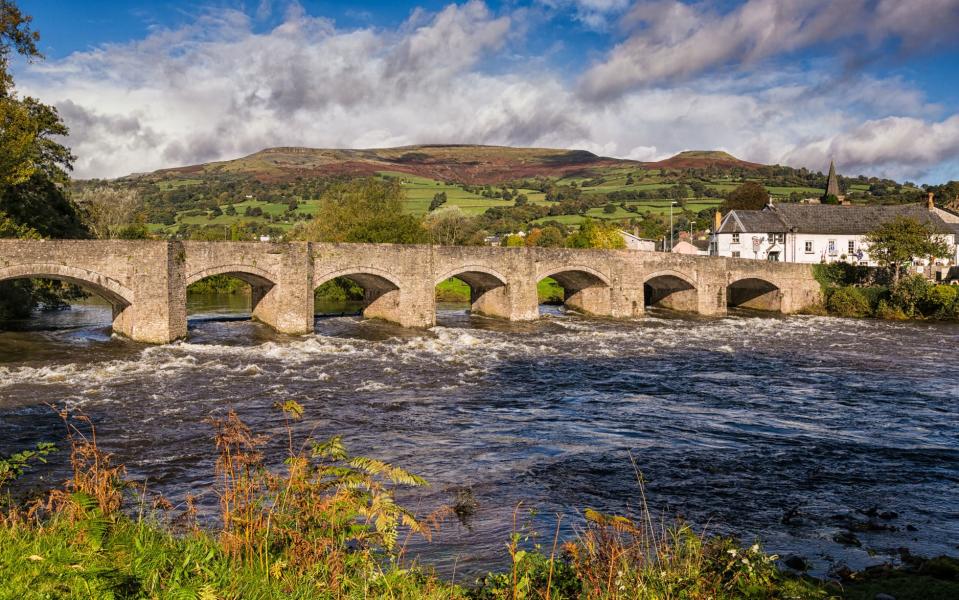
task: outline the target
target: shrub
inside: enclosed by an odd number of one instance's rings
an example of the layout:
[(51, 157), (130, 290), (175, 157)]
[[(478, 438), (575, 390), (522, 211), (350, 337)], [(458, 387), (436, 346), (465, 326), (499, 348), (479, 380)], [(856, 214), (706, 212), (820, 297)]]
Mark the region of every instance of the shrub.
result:
[(823, 287), (858, 285), (865, 285), (871, 282), (874, 278), (874, 269), (858, 265), (854, 265), (843, 262), (834, 262), (825, 264), (817, 264), (813, 266), (814, 276)]
[(889, 300), (889, 289), (884, 286), (867, 286), (857, 288), (860, 292), (869, 302), (870, 307), (875, 310), (881, 300)]
[(859, 288), (849, 287), (843, 287), (835, 290), (829, 295), (827, 302), (827, 307), (830, 312), (839, 316), (848, 317), (860, 317), (869, 316), (872, 312), (872, 307), (868, 298), (862, 292)]
[(903, 310), (888, 300), (882, 298), (878, 304), (875, 313), (878, 318), (889, 320), (906, 320), (910, 317), (902, 311)]
[(891, 289), (891, 304), (902, 311), (907, 317), (921, 316), (922, 312), (921, 309), (925, 306), (928, 295), (932, 286), (926, 279), (919, 275), (914, 276), (902, 279)]
[(937, 318), (947, 319), (954, 318), (959, 314), (959, 286), (943, 285), (935, 285), (928, 289), (923, 308), (924, 312), (927, 316), (933, 316)]

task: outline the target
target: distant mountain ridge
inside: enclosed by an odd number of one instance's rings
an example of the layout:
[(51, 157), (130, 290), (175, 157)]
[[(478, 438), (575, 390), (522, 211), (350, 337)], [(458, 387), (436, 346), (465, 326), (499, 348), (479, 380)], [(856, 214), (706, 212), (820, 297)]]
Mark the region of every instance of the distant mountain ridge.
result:
[(366, 176), (384, 172), (396, 172), (439, 180), (475, 184), (494, 184), (518, 179), (540, 177), (562, 177), (580, 173), (587, 175), (594, 170), (604, 168), (628, 168), (632, 166), (649, 169), (722, 168), (756, 169), (764, 165), (743, 161), (723, 151), (685, 151), (665, 160), (648, 162), (602, 157), (586, 150), (577, 150), (476, 145), (435, 144), (376, 149), (324, 149), (301, 147), (272, 147), (238, 159), (158, 170), (152, 173), (131, 175), (121, 179), (161, 180), (168, 177), (212, 176), (233, 174), (251, 176), (264, 183), (278, 183), (303, 178), (340, 175)]

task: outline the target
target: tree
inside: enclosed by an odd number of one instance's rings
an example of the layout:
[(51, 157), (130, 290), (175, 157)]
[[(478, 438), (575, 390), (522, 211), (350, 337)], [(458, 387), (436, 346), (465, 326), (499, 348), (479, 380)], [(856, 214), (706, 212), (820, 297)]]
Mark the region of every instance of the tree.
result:
[(476, 229), (475, 220), (465, 214), (459, 206), (447, 206), (430, 213), (424, 219), (423, 223), (429, 233), (431, 243), (442, 245), (463, 245)]
[(540, 230), (540, 234), (535, 241), (535, 245), (539, 247), (563, 247), (565, 243), (565, 237), (562, 231), (555, 226), (550, 225), (545, 227)]
[(333, 242), (374, 243), (425, 243), (429, 241), (428, 232), (414, 216), (402, 214), (404, 196), (398, 180), (387, 181), (368, 178), (334, 184), (327, 188), (320, 199), (320, 205), (314, 219), (294, 232), (293, 237), (305, 240)]
[(103, 186), (83, 188), (73, 194), (73, 199), (80, 209), (89, 228), (95, 237), (102, 239), (118, 238), (121, 227), (136, 223), (138, 219), (138, 212), (141, 207), (139, 194), (134, 188), (123, 188)]
[[(30, 28), (31, 18), (21, 12), (13, 1), (0, 0), (0, 211), (3, 215), (5, 235), (80, 238), (89, 235), (76, 207), (64, 193), (73, 159), (70, 150), (56, 140), (69, 134), (55, 109), (30, 97), (21, 98), (16, 92), (13, 79), (8, 69), (11, 54), (16, 53), (30, 60), (43, 59), (36, 46), (39, 36)], [(57, 282), (45, 282), (30, 280), (0, 282), (0, 320), (6, 316), (25, 316), (37, 305), (58, 306), (81, 295), (77, 287)]]
[(900, 216), (883, 224), (878, 228), (866, 236), (864, 240), (868, 247), (869, 256), (881, 266), (891, 271), (893, 287), (898, 284), (904, 267), (917, 258), (943, 258), (950, 255), (950, 249), (946, 242), (926, 226), (915, 219)]
[(729, 193), (728, 197), (724, 203), (724, 211), (737, 210), (760, 210), (765, 207), (769, 199), (769, 193), (761, 183), (749, 181), (744, 183)]
[(587, 218), (580, 226), (578, 230), (566, 239), (566, 246), (573, 248), (625, 249), (625, 241), (615, 225), (595, 221)]
[(446, 192), (437, 192), (433, 197), (428, 209), (430, 213), (437, 209), (447, 202), (447, 196)]
[(839, 205), (840, 203), (839, 199), (836, 195), (832, 194), (828, 194), (823, 196), (820, 200), (821, 204), (828, 205)]
[(503, 238), (501, 245), (504, 247), (521, 247), (525, 246), (525, 237), (517, 234), (512, 234)]

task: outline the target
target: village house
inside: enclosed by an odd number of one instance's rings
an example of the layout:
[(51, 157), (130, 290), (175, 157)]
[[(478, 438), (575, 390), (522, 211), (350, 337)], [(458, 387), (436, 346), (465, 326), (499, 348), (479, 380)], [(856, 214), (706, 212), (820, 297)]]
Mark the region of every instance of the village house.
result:
[(651, 252), (656, 250), (656, 242), (657, 241), (639, 237), (638, 235), (621, 230), (619, 230), (619, 233), (623, 239), (626, 247), (626, 249), (632, 250), (649, 251)]
[[(930, 193), (926, 202), (900, 205), (866, 205), (797, 203), (773, 204), (771, 200), (762, 210), (733, 210), (724, 216), (717, 212), (710, 242), (710, 254), (718, 256), (799, 263), (827, 263), (841, 261), (868, 266), (877, 266), (870, 258), (866, 236), (883, 224), (898, 217), (915, 219), (943, 238), (952, 249), (952, 256), (939, 264), (959, 264), (959, 215), (936, 207)], [(838, 190), (834, 171), (831, 167), (828, 189), (834, 193)]]
[(709, 255), (709, 240), (689, 239), (681, 239), (675, 243), (671, 250), (672, 253), (691, 255)]

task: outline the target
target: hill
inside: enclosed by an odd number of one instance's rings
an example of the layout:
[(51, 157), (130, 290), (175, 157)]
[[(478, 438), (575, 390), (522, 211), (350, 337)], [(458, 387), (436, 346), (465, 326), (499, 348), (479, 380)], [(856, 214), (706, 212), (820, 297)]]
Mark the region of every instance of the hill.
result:
[(319, 149), (295, 147), (270, 148), (239, 159), (161, 170), (150, 174), (129, 176), (149, 180), (163, 180), (169, 178), (226, 175), (249, 175), (264, 183), (289, 181), (300, 178), (336, 176), (371, 176), (383, 172), (391, 172), (444, 181), (453, 181), (474, 185), (494, 184), (517, 179), (540, 177), (561, 177), (611, 167), (635, 166), (640, 167), (642, 163), (598, 156), (588, 151), (467, 145), (421, 145), (382, 149)]
[(162, 181), (167, 179), (243, 175), (250, 176), (263, 183), (280, 183), (304, 178), (336, 176), (371, 176), (384, 172), (399, 173), (441, 181), (452, 181), (473, 185), (493, 185), (521, 179), (542, 177), (559, 179), (574, 176), (591, 177), (607, 169), (655, 169), (722, 168), (756, 169), (764, 165), (742, 161), (724, 152), (702, 151), (687, 151), (665, 160), (651, 163), (597, 156), (585, 150), (576, 150), (468, 145), (420, 145), (383, 149), (319, 149), (296, 147), (282, 147), (266, 149), (245, 157), (232, 160), (166, 169), (147, 174), (132, 175), (122, 179), (141, 179), (147, 181)]
[(766, 165), (741, 160), (724, 151), (684, 151), (672, 157), (658, 162), (644, 163), (644, 167), (651, 168), (686, 169), (690, 168), (697, 169), (709, 168), (730, 169), (740, 169), (753, 170), (761, 168)]
[[(378, 149), (321, 149), (294, 147), (269, 148), (241, 158), (131, 175), (110, 181), (75, 181), (75, 191), (104, 186), (134, 189), (141, 201), (138, 215), (154, 234), (187, 238), (206, 232), (219, 235), (239, 225), (249, 233), (276, 235), (315, 215), (324, 190), (336, 179), (366, 176), (396, 179), (404, 190), (404, 213), (425, 215), (436, 202), (461, 208), (467, 215), (485, 218), (489, 232), (500, 233), (548, 223), (573, 226), (588, 218), (619, 222), (628, 227), (647, 227), (645, 235), (655, 237), (663, 229), (674, 204), (680, 213), (675, 223), (688, 223), (697, 229), (710, 226), (710, 213), (728, 193), (746, 181), (760, 182), (778, 202), (820, 196), (825, 188), (825, 174), (804, 169), (747, 162), (721, 151), (690, 150), (653, 163), (604, 157), (582, 150), (466, 145), (423, 145)], [(839, 179), (849, 198), (861, 203), (915, 201), (921, 190), (892, 181), (861, 177)]]

